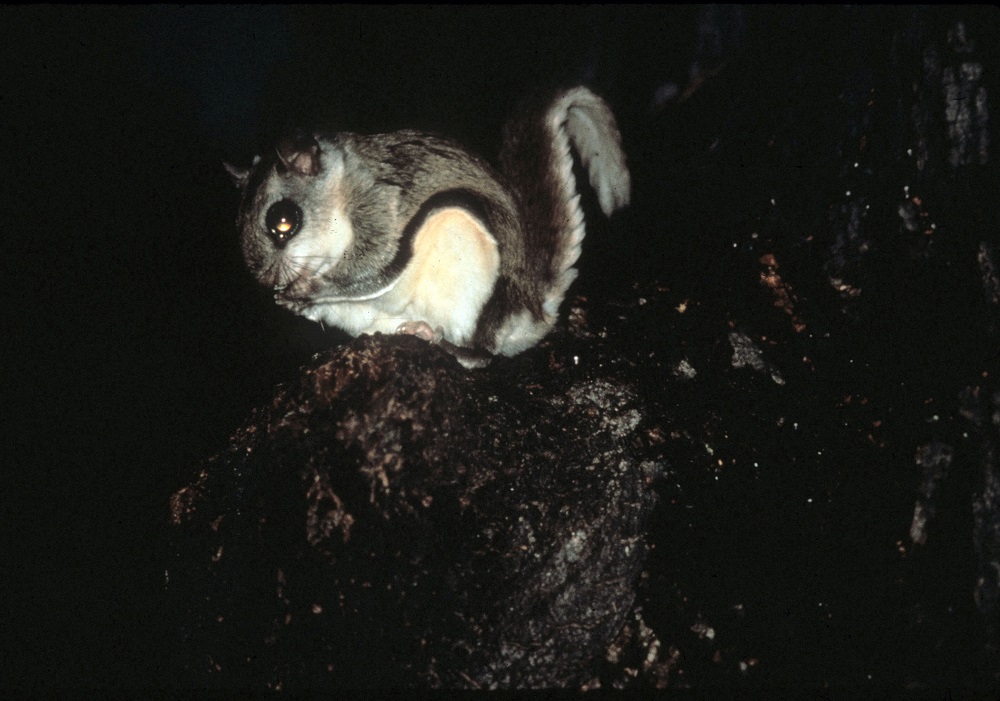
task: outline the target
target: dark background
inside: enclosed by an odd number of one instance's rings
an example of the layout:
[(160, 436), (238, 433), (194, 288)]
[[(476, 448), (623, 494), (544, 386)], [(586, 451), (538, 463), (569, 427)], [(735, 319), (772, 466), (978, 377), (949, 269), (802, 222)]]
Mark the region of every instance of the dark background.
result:
[[(26, 691), (56, 687), (153, 686), (171, 683), (169, 616), (160, 606), (167, 497), (269, 391), (315, 351), (337, 338), (279, 311), (243, 270), (234, 224), (237, 196), (220, 164), (224, 159), (246, 164), (271, 133), (290, 121), (320, 117), (343, 129), (371, 132), (407, 127), (442, 132), (491, 157), (496, 152), (501, 124), (518, 98), (541, 83), (584, 80), (606, 94), (618, 115), (637, 186), (630, 235), (613, 243), (588, 237), (582, 286), (597, 291), (649, 273), (711, 279), (713, 270), (693, 269), (674, 254), (700, 245), (685, 237), (684, 222), (711, 208), (718, 222), (741, 220), (762, 207), (764, 194), (726, 183), (731, 173), (714, 170), (708, 155), (722, 140), (734, 169), (745, 146), (737, 135), (786, 128), (826, 146), (802, 150), (798, 167), (772, 176), (783, 194), (798, 197), (802, 207), (827, 195), (801, 174), (818, 154), (844, 154), (860, 99), (833, 87), (865, 91), (864, 48), (890, 46), (894, 27), (880, 14), (772, 10), (715, 14), (707, 24), (700, 8), (170, 8), (3, 8), (4, 40), (0, 49), (0, 146), (4, 167), (0, 217), (3, 222), (4, 452), (0, 509), (4, 571), (0, 686)], [(717, 91), (676, 108), (654, 97), (671, 84), (683, 91), (693, 76), (727, 65)], [(995, 57), (996, 16), (986, 8), (972, 13), (982, 50)], [(944, 12), (920, 19), (921, 26), (945, 26), (954, 18)], [(899, 447), (903, 461), (911, 461), (912, 444)]]

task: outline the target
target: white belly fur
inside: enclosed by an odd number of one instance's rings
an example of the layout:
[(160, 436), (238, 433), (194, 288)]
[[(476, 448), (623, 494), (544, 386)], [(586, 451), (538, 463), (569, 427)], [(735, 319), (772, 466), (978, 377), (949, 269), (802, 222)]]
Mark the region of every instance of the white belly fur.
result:
[(304, 311), (304, 316), (343, 329), (353, 335), (378, 332), (395, 333), (400, 324), (409, 321), (424, 321), (434, 329), (441, 328), (445, 339), (457, 345), (464, 345), (472, 338), (481, 309), (493, 291), (499, 273), (499, 256), (496, 241), (480, 221), (463, 208), (445, 208), (430, 215), (413, 240), (414, 254), (396, 285), (382, 296), (364, 301), (343, 301), (316, 305)]

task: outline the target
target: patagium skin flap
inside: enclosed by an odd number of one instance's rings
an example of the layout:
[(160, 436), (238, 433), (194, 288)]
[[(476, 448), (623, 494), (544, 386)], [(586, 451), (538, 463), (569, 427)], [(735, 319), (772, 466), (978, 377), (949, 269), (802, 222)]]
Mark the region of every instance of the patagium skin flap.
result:
[(573, 150), (577, 153), (604, 213), (609, 216), (629, 203), (630, 179), (615, 118), (606, 103), (586, 87), (565, 90), (514, 117), (505, 127), (498, 172), (451, 140), (414, 131), (372, 135), (295, 131), (280, 139), (274, 150), (245, 170), (226, 166), (243, 193), (238, 220), (244, 259), (258, 282), (274, 290), (276, 303), (298, 314), (357, 335), (365, 333), (410, 333), (441, 344), (469, 368), (485, 365), (493, 354), (514, 355), (536, 344), (555, 323), (560, 305), (573, 278), (585, 230), (573, 166)]

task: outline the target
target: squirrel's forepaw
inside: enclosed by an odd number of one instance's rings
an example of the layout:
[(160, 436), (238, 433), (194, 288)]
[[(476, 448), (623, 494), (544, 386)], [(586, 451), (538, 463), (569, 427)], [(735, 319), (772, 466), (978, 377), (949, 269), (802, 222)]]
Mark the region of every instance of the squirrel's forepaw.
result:
[(440, 326), (435, 330), (430, 327), (430, 325), (423, 321), (408, 321), (399, 325), (396, 330), (396, 334), (408, 334), (416, 336), (426, 341), (434, 343), (440, 342), (443, 336), (443, 330)]

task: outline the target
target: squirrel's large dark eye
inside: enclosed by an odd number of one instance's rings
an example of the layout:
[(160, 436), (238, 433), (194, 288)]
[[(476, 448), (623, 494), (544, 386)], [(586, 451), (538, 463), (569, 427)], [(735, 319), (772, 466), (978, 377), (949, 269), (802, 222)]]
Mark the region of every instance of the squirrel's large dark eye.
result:
[(292, 200), (284, 199), (274, 204), (268, 209), (265, 219), (268, 234), (279, 248), (284, 246), (287, 241), (299, 231), (302, 221), (302, 211)]

